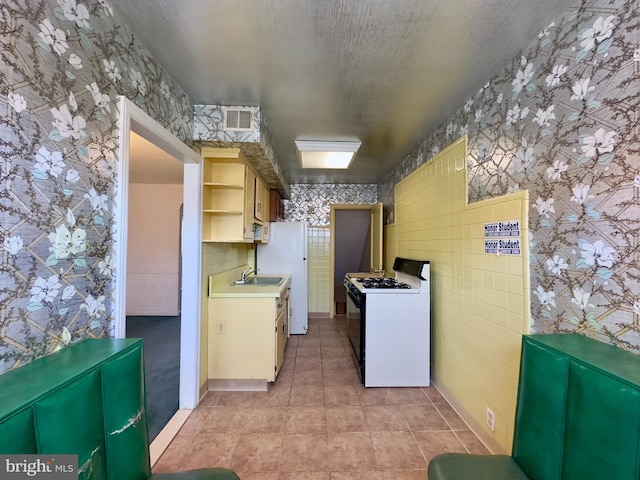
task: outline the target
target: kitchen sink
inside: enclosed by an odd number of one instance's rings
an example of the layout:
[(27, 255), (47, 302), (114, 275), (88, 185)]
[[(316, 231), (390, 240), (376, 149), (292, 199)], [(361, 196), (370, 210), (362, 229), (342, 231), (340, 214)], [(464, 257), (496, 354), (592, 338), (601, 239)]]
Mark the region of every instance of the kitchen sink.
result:
[(283, 281), (284, 277), (267, 277), (261, 276), (259, 277), (250, 277), (245, 280), (246, 281), (238, 280), (231, 285), (235, 286), (276, 286), (280, 285)]

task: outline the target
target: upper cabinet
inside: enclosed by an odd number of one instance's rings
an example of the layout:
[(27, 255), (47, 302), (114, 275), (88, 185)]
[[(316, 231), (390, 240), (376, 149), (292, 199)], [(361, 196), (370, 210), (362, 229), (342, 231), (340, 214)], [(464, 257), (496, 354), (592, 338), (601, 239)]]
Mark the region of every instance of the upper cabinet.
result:
[(255, 240), (255, 229), (254, 225), (255, 221), (254, 213), (255, 207), (255, 187), (256, 175), (251, 168), (247, 167), (246, 170), (245, 193), (245, 205), (244, 228), (244, 235), (246, 240), (251, 241)]
[(270, 202), (269, 215), (269, 220), (273, 222), (278, 221), (284, 221), (284, 203), (279, 191), (275, 189), (271, 189), (269, 193), (270, 199), (269, 204)]
[(270, 238), (269, 215), (269, 191), (260, 178), (256, 178), (255, 185), (255, 209), (254, 213), (256, 221), (256, 241), (263, 243), (268, 243)]
[(267, 242), (269, 238), (267, 191), (261, 179), (257, 176), (238, 148), (214, 148), (206, 147), (201, 150), (204, 161), (203, 182), (203, 242), (251, 243), (255, 241)]
[(266, 201), (266, 193), (267, 191), (264, 184), (260, 178), (256, 178), (255, 183), (255, 206), (254, 215), (257, 221), (268, 221), (268, 217), (269, 216), (265, 217), (267, 203)]

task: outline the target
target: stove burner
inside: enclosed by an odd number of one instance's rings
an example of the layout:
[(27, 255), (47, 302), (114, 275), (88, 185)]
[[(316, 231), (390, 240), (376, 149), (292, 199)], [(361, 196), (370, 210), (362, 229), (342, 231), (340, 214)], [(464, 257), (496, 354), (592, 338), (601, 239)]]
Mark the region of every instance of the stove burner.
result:
[(393, 278), (373, 277), (367, 277), (365, 278), (357, 278), (356, 280), (362, 284), (363, 288), (386, 288), (405, 289), (409, 289), (412, 287), (406, 283), (400, 282)]

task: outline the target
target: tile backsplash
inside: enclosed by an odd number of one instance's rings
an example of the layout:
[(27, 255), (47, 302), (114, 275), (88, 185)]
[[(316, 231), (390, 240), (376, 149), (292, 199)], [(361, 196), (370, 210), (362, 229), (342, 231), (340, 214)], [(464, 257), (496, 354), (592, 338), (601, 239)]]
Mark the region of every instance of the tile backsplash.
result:
[(308, 227), (308, 310), (311, 315), (316, 314), (328, 314), (330, 307), (330, 293), (329, 289), (330, 281), (330, 228), (322, 226), (318, 227)]

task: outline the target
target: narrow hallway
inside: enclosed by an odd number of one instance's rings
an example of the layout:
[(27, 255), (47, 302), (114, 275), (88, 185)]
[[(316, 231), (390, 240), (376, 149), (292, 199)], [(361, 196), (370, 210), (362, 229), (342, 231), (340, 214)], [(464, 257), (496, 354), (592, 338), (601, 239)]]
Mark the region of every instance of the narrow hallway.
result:
[(350, 480), (425, 479), (428, 462), (435, 455), (446, 451), (488, 453), (483, 445), (434, 388), (365, 388), (361, 386), (350, 354), (343, 316), (332, 319), (310, 319), (307, 336), (290, 336), (286, 351), (286, 360), (277, 379), (266, 392), (209, 392), (155, 465), (154, 473), (214, 466), (226, 467), (235, 470), (243, 480), (282, 480), (286, 479), (325, 480)]

